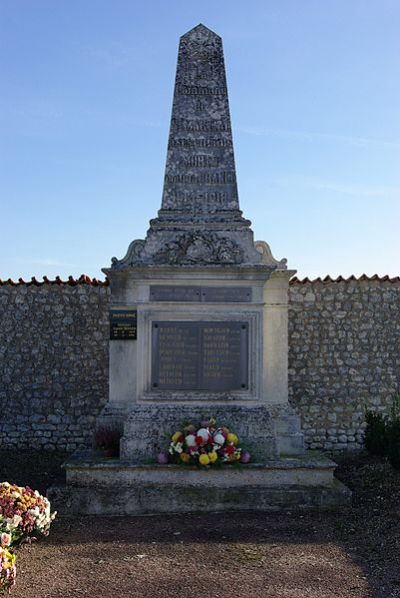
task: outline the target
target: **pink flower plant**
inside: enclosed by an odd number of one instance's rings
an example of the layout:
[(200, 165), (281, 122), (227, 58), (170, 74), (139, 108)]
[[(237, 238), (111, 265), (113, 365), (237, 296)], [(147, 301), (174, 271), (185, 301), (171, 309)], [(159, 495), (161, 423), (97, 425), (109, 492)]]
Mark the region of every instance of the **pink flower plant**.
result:
[(14, 550), (17, 545), (38, 535), (48, 536), (51, 523), (57, 514), (51, 512), (49, 500), (29, 487), (22, 487), (4, 482), (0, 486), (0, 594), (4, 591), (10, 592), (15, 583), (16, 571)]

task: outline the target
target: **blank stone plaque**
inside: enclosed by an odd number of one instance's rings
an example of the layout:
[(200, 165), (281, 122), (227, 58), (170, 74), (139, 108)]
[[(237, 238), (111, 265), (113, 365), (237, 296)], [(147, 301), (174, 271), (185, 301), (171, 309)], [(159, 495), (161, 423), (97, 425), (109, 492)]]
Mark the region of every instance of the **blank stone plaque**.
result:
[(200, 287), (183, 285), (150, 285), (150, 300), (155, 301), (167, 301), (200, 302), (201, 298), (201, 292)]
[(226, 322), (161, 322), (153, 322), (152, 329), (152, 388), (164, 390), (195, 390), (226, 391), (248, 389), (248, 323), (232, 321)]
[(251, 292), (251, 287), (202, 287), (202, 302), (251, 302), (252, 293)]

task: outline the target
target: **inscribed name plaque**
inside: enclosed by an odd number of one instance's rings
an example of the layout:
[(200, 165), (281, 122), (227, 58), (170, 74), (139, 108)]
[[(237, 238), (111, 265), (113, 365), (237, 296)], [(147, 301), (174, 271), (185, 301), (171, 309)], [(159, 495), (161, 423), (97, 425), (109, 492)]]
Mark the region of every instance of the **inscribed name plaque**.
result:
[(187, 322), (161, 321), (152, 323), (152, 388), (164, 390), (195, 390), (226, 391), (243, 390), (248, 388), (248, 322)]
[(152, 301), (189, 302), (215, 302), (213, 303), (224, 302), (230, 303), (239, 302), (251, 302), (252, 295), (252, 291), (251, 287), (208, 287), (180, 285), (150, 285), (150, 298)]
[(130, 310), (116, 309), (114, 310), (110, 310), (109, 319), (110, 317), (110, 340), (137, 340), (137, 310)]

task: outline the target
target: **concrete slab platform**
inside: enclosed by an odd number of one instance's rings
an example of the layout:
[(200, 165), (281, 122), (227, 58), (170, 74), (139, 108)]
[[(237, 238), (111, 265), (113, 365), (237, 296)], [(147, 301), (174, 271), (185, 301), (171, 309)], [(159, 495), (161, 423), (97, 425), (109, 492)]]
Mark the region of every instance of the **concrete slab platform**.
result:
[(262, 464), (249, 464), (240, 468), (228, 466), (206, 469), (175, 465), (139, 465), (117, 460), (103, 460), (91, 453), (77, 455), (66, 464), (67, 486), (48, 489), (48, 497), (61, 516), (78, 515), (99, 515), (116, 516), (161, 513), (231, 511), (272, 511), (290, 509), (331, 509), (351, 505), (351, 491), (334, 477), (333, 472), (336, 464), (328, 459), (319, 455), (315, 456), (283, 459)]

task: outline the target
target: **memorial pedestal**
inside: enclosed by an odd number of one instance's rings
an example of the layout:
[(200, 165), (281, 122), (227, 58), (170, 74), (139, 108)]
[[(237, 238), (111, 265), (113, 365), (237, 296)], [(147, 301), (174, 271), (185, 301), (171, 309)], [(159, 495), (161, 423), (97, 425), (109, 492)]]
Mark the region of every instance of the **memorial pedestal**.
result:
[(216, 417), (221, 424), (232, 427), (239, 435), (242, 443), (251, 447), (258, 462), (275, 459), (281, 454), (298, 454), (303, 450), (299, 419), (289, 407), (287, 392), (287, 302), (288, 282), (293, 271), (272, 269), (271, 265), (260, 264), (255, 266), (173, 267), (169, 266), (135, 267), (118, 272), (108, 271), (111, 288), (111, 313), (134, 310), (137, 315), (137, 340), (110, 340), (110, 399), (99, 421), (99, 425), (123, 427), (121, 456), (139, 463), (156, 457), (159, 451), (166, 448), (166, 438), (185, 421), (196, 423), (205, 417)]
[(168, 404), (151, 403), (143, 405), (138, 405), (130, 411), (124, 427), (124, 435), (121, 441), (121, 458), (136, 463), (149, 463), (149, 455), (155, 461), (157, 454), (162, 450), (168, 449), (169, 444), (168, 437), (175, 431), (182, 427), (182, 422), (199, 422), (206, 416), (211, 414), (219, 422), (226, 425), (239, 436), (241, 446), (245, 446), (260, 463), (278, 458), (278, 448), (276, 440), (275, 426), (273, 418), (265, 406), (259, 405), (238, 405), (234, 404), (218, 405), (207, 403), (200, 405), (196, 403), (192, 404)]
[(240, 470), (230, 466), (221, 469), (199, 470), (194, 467), (167, 465), (136, 465), (122, 461), (103, 461), (90, 454), (79, 454), (66, 465), (67, 486), (50, 488), (47, 496), (61, 517), (75, 515), (102, 515), (111, 516), (144, 515), (158, 513), (175, 513), (233, 511), (276, 511), (289, 509), (295, 511), (345, 508), (351, 505), (351, 492), (340, 482), (333, 478), (334, 463), (320, 455), (311, 455), (297, 459), (293, 458), (275, 461), (260, 465), (248, 465)]

